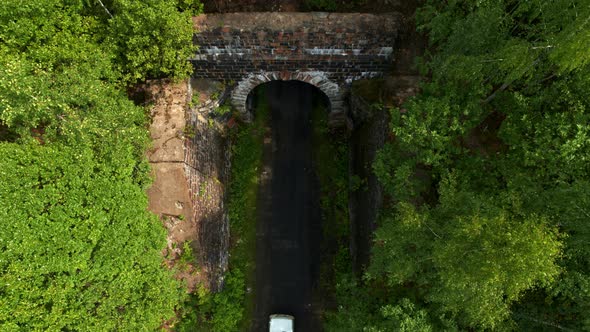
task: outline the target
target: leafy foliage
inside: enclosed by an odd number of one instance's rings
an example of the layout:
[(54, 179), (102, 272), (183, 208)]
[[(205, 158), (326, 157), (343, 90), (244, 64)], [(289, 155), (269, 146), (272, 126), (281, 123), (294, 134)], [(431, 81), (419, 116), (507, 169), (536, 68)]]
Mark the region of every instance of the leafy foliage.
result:
[[(256, 112), (256, 117), (251, 125), (241, 126), (232, 134), (232, 169), (229, 189), (228, 210), (230, 225), (231, 239), (234, 244), (231, 249), (230, 271), (224, 290), (215, 296), (214, 302), (216, 306), (212, 316), (213, 331), (244, 330), (249, 328), (251, 316), (254, 309), (254, 284), (256, 232), (257, 213), (256, 209), (265, 127), (269, 119), (270, 108), (265, 102), (265, 91), (263, 86), (254, 91), (258, 94), (258, 102)], [(246, 287), (251, 290), (246, 293)]]
[(174, 307), (182, 296), (179, 285), (161, 265), (160, 249), (166, 244), (164, 230), (157, 219), (147, 214), (145, 194), (129, 175), (120, 174), (120, 170), (101, 163), (94, 152), (86, 147), (72, 147), (56, 144), (50, 146), (20, 145), (12, 143), (1, 143), (0, 150), (2, 157), (0, 179), (0, 200), (4, 207), (0, 213), (3, 226), (0, 234), (1, 260), (1, 294), (0, 324), (3, 330), (67, 329), (72, 330), (139, 330), (146, 326), (157, 327), (166, 319), (174, 316)]
[(559, 272), (559, 267), (554, 263), (560, 252), (561, 244), (555, 232), (534, 216), (525, 216), (520, 220), (514, 220), (515, 216), (494, 205), (493, 201), (470, 192), (456, 192), (446, 180), (441, 189), (441, 204), (434, 209), (419, 212), (409, 203), (399, 203), (395, 217), (387, 219), (376, 234), (373, 263), (368, 276), (385, 274), (387, 282), (393, 286), (412, 282), (418, 287), (426, 290), (422, 295), (428, 302), (439, 303), (444, 311), (459, 315), (457, 319), (469, 326), (494, 327), (508, 317), (510, 304), (520, 298), (524, 291), (535, 286), (550, 285)]
[(159, 1), (112, 0), (101, 2), (107, 6), (102, 8), (97, 1), (82, 1), (45, 0), (27, 4), (12, 0), (8, 0), (0, 4), (0, 39), (4, 49), (8, 49), (12, 52), (25, 52), (28, 57), (44, 69), (59, 70), (61, 65), (94, 66), (98, 62), (104, 78), (109, 80), (122, 79), (129, 84), (148, 78), (177, 77), (186, 77), (190, 71), (190, 64), (186, 61), (193, 53), (191, 14), (198, 14), (202, 6), (196, 1), (179, 0)]
[(240, 269), (234, 269), (226, 275), (226, 282), (222, 291), (214, 294), (204, 288), (199, 289), (196, 294), (191, 294), (183, 309), (184, 314), (179, 324), (174, 326), (174, 331), (182, 332), (197, 331), (232, 331), (236, 330), (240, 321), (244, 319), (244, 315), (245, 277)]
[[(104, 41), (112, 47), (121, 72), (126, 73), (125, 77), (127, 81), (133, 82), (147, 78), (157, 78), (175, 76), (187, 76), (192, 68), (188, 60), (195, 50), (192, 41), (193, 30), (190, 17), (198, 12), (201, 8), (196, 1), (179, 1), (179, 5), (172, 1), (157, 1), (113, 0), (111, 11), (114, 17), (109, 21), (108, 32)], [(183, 13), (178, 12), (177, 5), (187, 10)]]
[[(161, 250), (165, 244), (165, 231), (158, 220), (147, 212), (147, 199), (143, 190), (149, 185), (148, 166), (143, 154), (148, 143), (146, 111), (129, 101), (120, 87), (137, 79), (165, 75), (182, 74), (181, 65), (173, 64), (171, 58), (178, 60), (179, 42), (190, 44), (190, 38), (181, 32), (191, 30), (185, 15), (176, 11), (177, 2), (143, 3), (128, 1), (125, 14), (115, 11), (123, 8), (122, 2), (105, 2), (112, 10), (107, 14), (98, 2), (47, 0), (25, 3), (9, 0), (0, 3), (0, 141), (0, 249), (0, 331), (37, 330), (134, 331), (156, 329), (165, 321), (175, 316), (177, 307), (185, 298), (183, 287), (162, 264)], [(133, 52), (133, 46), (144, 47), (135, 40), (132, 45), (121, 42), (134, 40), (123, 27), (137, 24), (132, 33), (152, 36), (159, 52), (143, 55), (143, 62), (120, 58), (121, 52)], [(145, 24), (143, 15), (155, 17), (163, 14), (161, 24)], [(175, 36), (168, 34), (173, 23)]]
[[(417, 153), (418, 160), (434, 166), (448, 166), (449, 159), (466, 151), (457, 140), (478, 125), (494, 110), (516, 118), (522, 118), (522, 112), (529, 114), (523, 121), (540, 120), (537, 114), (556, 119), (564, 115), (559, 110), (563, 110), (568, 103), (579, 104), (578, 98), (588, 101), (578, 94), (564, 94), (556, 91), (578, 90), (579, 85), (587, 85), (587, 52), (583, 55), (574, 52), (569, 55), (568, 60), (556, 60), (557, 54), (563, 50), (562, 41), (575, 40), (576, 47), (589, 48), (590, 42), (585, 27), (590, 9), (580, 1), (565, 0), (548, 3), (544, 1), (536, 2), (536, 6), (531, 6), (531, 2), (491, 1), (478, 2), (456, 1), (444, 6), (438, 2), (428, 2), (419, 12), (422, 29), (428, 30), (432, 46), (436, 52), (422, 65), (422, 69), (431, 76), (431, 80), (423, 84), (423, 92), (404, 106), (409, 112), (395, 115), (392, 128), (402, 148)], [(561, 100), (557, 101), (552, 98), (559, 95)], [(549, 8), (554, 5), (562, 9)], [(506, 125), (512, 122), (509, 118)]]
[(427, 332), (434, 331), (426, 311), (418, 307), (410, 300), (402, 297), (393, 304), (389, 304), (388, 294), (383, 294), (379, 288), (371, 289), (366, 285), (358, 284), (350, 274), (340, 274), (340, 279), (336, 286), (336, 292), (339, 308), (337, 312), (328, 313), (325, 322), (325, 330), (330, 331), (357, 331), (370, 332), (403, 331), (408, 332), (412, 331)]
[[(430, 50), (418, 63), (425, 78), (418, 95), (406, 101), (402, 109), (391, 110), (391, 128), (394, 139), (381, 150), (373, 167), (392, 203), (382, 214), (379, 228), (375, 234), (372, 263), (368, 271), (366, 288), (396, 297), (407, 298), (427, 311), (434, 329), (447, 330), (584, 330), (589, 327), (586, 315), (590, 301), (587, 288), (590, 271), (587, 248), (590, 232), (587, 222), (590, 203), (587, 198), (590, 173), (589, 161), (590, 100), (587, 92), (590, 87), (589, 39), (590, 5), (585, 1), (572, 0), (542, 1), (426, 1), (417, 14), (418, 26), (430, 36)], [(396, 300), (384, 300), (378, 306), (394, 305)]]

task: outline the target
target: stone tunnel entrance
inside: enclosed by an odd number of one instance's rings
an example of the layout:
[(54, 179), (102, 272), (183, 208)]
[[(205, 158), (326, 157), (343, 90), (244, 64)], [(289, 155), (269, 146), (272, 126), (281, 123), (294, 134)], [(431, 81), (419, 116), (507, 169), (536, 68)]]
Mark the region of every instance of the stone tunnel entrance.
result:
[(252, 119), (247, 104), (248, 93), (257, 86), (270, 81), (285, 81), (294, 80), (306, 82), (316, 87), (326, 94), (330, 101), (330, 120), (332, 127), (347, 124), (344, 96), (353, 81), (360, 79), (378, 77), (389, 71), (394, 63), (394, 50), (397, 46), (399, 32), (405, 23), (405, 17), (399, 13), (370, 14), (352, 13), (235, 13), (202, 15), (193, 18), (195, 33), (193, 42), (200, 47), (191, 61), (195, 70), (192, 77), (220, 80), (235, 85), (231, 99), (234, 106), (246, 122)]
[[(331, 119), (336, 119), (346, 116), (346, 109), (344, 99), (346, 91), (327, 78), (325, 73), (321, 72), (267, 72), (263, 73), (250, 75), (238, 83), (232, 93), (232, 105), (241, 113), (243, 118), (247, 120), (251, 120), (253, 107), (252, 92), (255, 88), (266, 83), (278, 81), (277, 83), (285, 81), (301, 82), (299, 86), (302, 86), (306, 84), (316, 88), (321, 93), (320, 95), (327, 107)], [(295, 82), (293, 85), (298, 86)], [(278, 83), (277, 86), (282, 86)]]
[(331, 99), (325, 91), (311, 83), (302, 80), (294, 79), (297, 77), (289, 76), (286, 79), (270, 80), (254, 86), (247, 94), (246, 102), (244, 103), (246, 112), (248, 113), (250, 117), (256, 117), (256, 110), (263, 97), (267, 103), (273, 96), (268, 94), (289, 86), (294, 87), (297, 89), (307, 89), (309, 94), (311, 92), (313, 107), (318, 106), (325, 110), (328, 117), (332, 112), (332, 106), (335, 99)]
[[(344, 124), (348, 130), (327, 130), (322, 143), (333, 151), (328, 157), (336, 162), (324, 163), (327, 173), (319, 179), (335, 179), (322, 187), (330, 189), (335, 209), (341, 201), (342, 211), (332, 211), (334, 219), (342, 223), (332, 225), (334, 229), (346, 229), (350, 220), (352, 236), (359, 232), (364, 234), (360, 239), (368, 243), (374, 216), (355, 214), (355, 210), (375, 211), (380, 202), (380, 189), (370, 170), (376, 151), (386, 139), (387, 115), (370, 120), (372, 113), (360, 99), (349, 93), (353, 81), (387, 75), (416, 75), (400, 69), (402, 64), (411, 62), (413, 51), (404, 47), (408, 18), (399, 13), (366, 14), (360, 13), (229, 13), (202, 15), (193, 18), (195, 32), (193, 40), (199, 49), (190, 60), (194, 68), (193, 79), (217, 80), (230, 93), (231, 104), (239, 111), (241, 118), (247, 121), (257, 117), (255, 94), (260, 89), (277, 90), (279, 95), (293, 90), (298, 97), (287, 97), (292, 101), (271, 100), (272, 107), (277, 106), (275, 122), (289, 119), (288, 125), (274, 123), (264, 144), (265, 168), (260, 180), (267, 183), (261, 186), (259, 209), (270, 214), (260, 216), (257, 242), (261, 243), (256, 266), (267, 268), (256, 271), (267, 275), (256, 288), (257, 298), (264, 302), (256, 304), (253, 332), (267, 330), (268, 314), (272, 311), (296, 314), (298, 330), (315, 331), (313, 311), (319, 307), (312, 303), (309, 307), (309, 286), (313, 284), (315, 267), (312, 261), (307, 268), (299, 262), (301, 257), (290, 256), (292, 248), (298, 248), (301, 253), (336, 257), (337, 252), (315, 247), (329, 242), (348, 243), (351, 239), (341, 234), (327, 235), (312, 228), (321, 226), (318, 217), (319, 205), (317, 179), (306, 173), (311, 167), (306, 153), (319, 150), (313, 141), (310, 145), (306, 124), (310, 114), (296, 110), (282, 111), (281, 107), (291, 107), (307, 100), (294, 86), (299, 85), (325, 96), (327, 108), (322, 115), (329, 123), (323, 127), (339, 127)], [(214, 226), (203, 231), (223, 240), (217, 252), (222, 252), (220, 259), (211, 259), (209, 265), (213, 276), (221, 276), (227, 270), (228, 244), (228, 220), (225, 213)], [(222, 168), (230, 168), (229, 153), (217, 157), (206, 151), (196, 159), (197, 149), (206, 146), (198, 133), (187, 146), (185, 160), (210, 159), (227, 161)], [(368, 190), (349, 198), (349, 174), (360, 174), (360, 178), (368, 178)], [(362, 253), (353, 242), (349, 251), (354, 262)], [(278, 140), (292, 142), (292, 148), (272, 147)], [(298, 234), (306, 242), (293, 242), (283, 234)], [(286, 220), (290, 222), (274, 231), (268, 226)], [(190, 181), (193, 194), (200, 191), (199, 181)], [(209, 111), (208, 106), (193, 118), (199, 121)], [(361, 221), (369, 226), (358, 230), (353, 226)], [(278, 128), (284, 128), (286, 136), (277, 136)], [(282, 279), (282, 275), (291, 275), (299, 280)], [(304, 228), (297, 220), (308, 218)], [(224, 281), (221, 277), (217, 279), (218, 290)], [(200, 126), (210, 131), (205, 121)], [(264, 260), (272, 260), (278, 263), (266, 264)], [(270, 256), (273, 252), (279, 255), (279, 259)], [(280, 266), (287, 261), (293, 266)], [(188, 167), (190, 180), (193, 168)], [(339, 172), (342, 177), (336, 176), (333, 170)], [(290, 298), (291, 304), (281, 301)], [(342, 141), (336, 136), (346, 136)], [(304, 200), (309, 208), (301, 205)]]

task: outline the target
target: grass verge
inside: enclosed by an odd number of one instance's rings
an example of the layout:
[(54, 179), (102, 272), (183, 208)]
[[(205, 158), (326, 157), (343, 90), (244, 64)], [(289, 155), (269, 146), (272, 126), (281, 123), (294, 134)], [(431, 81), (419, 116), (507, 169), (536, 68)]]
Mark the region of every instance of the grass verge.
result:
[(228, 209), (229, 213), (232, 244), (230, 259), (230, 272), (236, 270), (241, 271), (243, 280), (242, 289), (247, 289), (240, 300), (243, 313), (238, 325), (238, 330), (243, 331), (249, 330), (255, 302), (255, 272), (257, 213), (256, 208), (262, 159), (264, 135), (269, 118), (269, 108), (266, 102), (264, 89), (260, 88), (256, 90), (258, 102), (256, 111), (256, 115), (252, 124), (241, 127), (233, 138), (232, 149), (232, 176), (229, 190)]

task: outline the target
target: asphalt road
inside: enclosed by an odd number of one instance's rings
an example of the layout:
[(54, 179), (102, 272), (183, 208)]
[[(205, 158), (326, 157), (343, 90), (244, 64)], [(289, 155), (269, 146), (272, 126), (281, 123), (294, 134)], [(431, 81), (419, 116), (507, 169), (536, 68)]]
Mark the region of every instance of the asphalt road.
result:
[(257, 230), (256, 295), (255, 317), (251, 331), (268, 331), (268, 318), (270, 314), (280, 313), (294, 315), (296, 331), (319, 331), (319, 324), (313, 313), (312, 290), (319, 266), (320, 218), (318, 187), (312, 167), (311, 124), (311, 116), (314, 87), (300, 82), (290, 81), (276, 81), (266, 86), (267, 97), (271, 110), (271, 126), (265, 141), (263, 174), (259, 191), (258, 205), (259, 217)]

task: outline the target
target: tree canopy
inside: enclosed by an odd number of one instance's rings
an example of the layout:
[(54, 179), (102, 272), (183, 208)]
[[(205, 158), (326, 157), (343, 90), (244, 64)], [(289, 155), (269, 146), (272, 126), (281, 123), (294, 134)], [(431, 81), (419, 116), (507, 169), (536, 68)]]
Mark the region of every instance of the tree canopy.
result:
[(147, 78), (182, 77), (188, 73), (189, 65), (185, 60), (193, 49), (190, 15), (201, 8), (197, 2), (116, 0), (110, 1), (43, 0), (25, 3), (13, 0), (0, 3), (0, 207), (0, 331), (56, 330), (113, 331), (153, 330), (175, 316), (175, 311), (186, 296), (183, 287), (163, 265), (161, 251), (165, 245), (165, 231), (157, 218), (147, 212), (147, 198), (144, 191), (150, 181), (144, 153), (149, 144), (146, 110), (133, 104), (123, 91), (126, 86)]
[[(418, 310), (427, 311), (426, 319), (435, 329), (454, 330), (588, 330), (590, 264), (587, 244), (590, 239), (589, 211), (590, 147), (590, 3), (581, 0), (485, 1), (457, 0), (443, 2), (430, 0), (417, 11), (418, 27), (429, 35), (430, 47), (417, 64), (425, 78), (417, 95), (391, 111), (391, 129), (394, 139), (383, 147), (373, 167), (393, 205), (382, 211), (379, 227), (375, 234), (371, 265), (362, 283), (366, 293), (378, 291), (385, 298), (375, 302), (381, 308), (396, 304), (397, 298), (408, 298)], [(342, 307), (341, 314), (350, 314), (352, 308)]]

